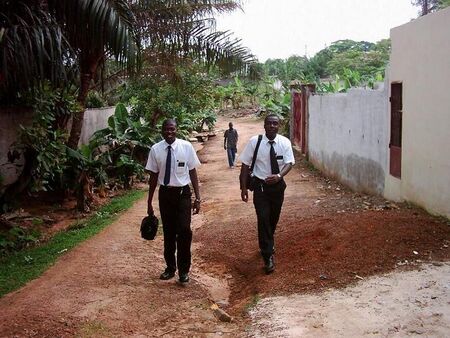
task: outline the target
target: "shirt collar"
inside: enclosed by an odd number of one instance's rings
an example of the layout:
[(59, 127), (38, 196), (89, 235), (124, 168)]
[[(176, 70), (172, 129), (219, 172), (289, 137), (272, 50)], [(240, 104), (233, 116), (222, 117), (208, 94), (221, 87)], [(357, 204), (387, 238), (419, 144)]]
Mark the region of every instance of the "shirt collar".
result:
[(165, 141), (164, 139), (164, 147), (165, 149), (169, 146), (173, 147), (172, 148), (172, 149), (176, 149), (176, 148), (178, 144), (178, 139), (176, 138), (174, 142), (171, 144), (167, 143), (166, 139)]
[[(267, 137), (266, 134), (263, 134), (263, 139), (265, 143), (268, 143), (270, 141)], [(275, 144), (278, 143), (279, 137), (278, 133), (273, 140)]]

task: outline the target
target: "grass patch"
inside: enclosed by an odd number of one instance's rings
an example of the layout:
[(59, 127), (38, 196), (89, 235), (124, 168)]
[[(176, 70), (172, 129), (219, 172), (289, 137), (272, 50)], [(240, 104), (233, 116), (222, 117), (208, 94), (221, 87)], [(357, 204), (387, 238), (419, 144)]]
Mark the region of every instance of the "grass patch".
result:
[(96, 321), (92, 321), (84, 324), (81, 329), (79, 334), (75, 336), (78, 338), (86, 338), (113, 337), (108, 328), (101, 322)]
[(254, 294), (249, 301), (245, 306), (245, 312), (250, 312), (258, 303), (261, 299), (261, 296), (258, 294)]
[(139, 200), (145, 195), (146, 191), (140, 190), (134, 190), (124, 195), (115, 198), (108, 204), (102, 207), (84, 222), (76, 222), (75, 226), (71, 227), (67, 230), (58, 233), (43, 245), (23, 250), (0, 258), (0, 297), (23, 286), (28, 282), (38, 277), (56, 261), (61, 255), (74, 247), (81, 242), (93, 236), (117, 219), (119, 213), (131, 207), (135, 201)]

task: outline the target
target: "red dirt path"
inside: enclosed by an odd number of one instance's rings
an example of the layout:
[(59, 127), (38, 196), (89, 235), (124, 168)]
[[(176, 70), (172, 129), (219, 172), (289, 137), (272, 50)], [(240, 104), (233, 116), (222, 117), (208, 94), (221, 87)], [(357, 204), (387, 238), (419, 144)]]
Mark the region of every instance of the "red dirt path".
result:
[[(196, 240), (201, 243), (212, 243), (203, 247), (199, 252), (203, 261), (210, 262), (204, 267), (207, 271), (209, 266), (219, 266), (233, 275), (231, 299), (234, 312), (238, 313), (255, 296), (318, 291), (330, 287), (341, 287), (365, 277), (390, 271), (400, 267), (411, 267), (423, 262), (449, 260), (450, 223), (441, 218), (432, 217), (422, 210), (405, 204), (390, 203), (381, 198), (355, 193), (313, 171), (301, 157), (297, 156), (298, 163), (287, 177), (287, 193), (276, 235), (276, 272), (269, 276), (263, 274), (262, 261), (258, 252), (255, 216), (252, 203), (246, 204), (240, 201), (237, 187), (226, 189), (222, 178), (218, 178), (217, 170), (204, 171), (202, 177), (208, 186), (214, 185), (215, 193), (204, 208), (207, 221), (197, 233)], [(211, 143), (199, 154), (208, 156), (208, 165), (215, 166), (221, 159), (210, 152), (215, 143)], [(235, 127), (244, 134), (254, 126), (254, 122), (236, 122)], [(261, 132), (262, 121), (253, 133)], [(237, 180), (238, 170), (230, 174)]]
[[(229, 120), (233, 121), (240, 135), (239, 153), (250, 135), (262, 132), (262, 122), (249, 117), (238, 118), (219, 118), (217, 137), (211, 139), (199, 153), (203, 164), (200, 170), (201, 191), (203, 200), (201, 215), (193, 216), (194, 236), (194, 261), (190, 284), (184, 288), (177, 285), (175, 281), (163, 282), (157, 278), (164, 267), (161, 236), (151, 243), (141, 240), (138, 233), (139, 223), (145, 212), (145, 199), (139, 202), (115, 223), (93, 238), (66, 254), (40, 278), (31, 282), (23, 288), (0, 299), (0, 337), (177, 337), (246, 336), (247, 317), (244, 310), (258, 296), (304, 292), (318, 292), (329, 287), (341, 287), (365, 277), (401, 268), (414, 268), (426, 261), (440, 262), (449, 259), (450, 229), (448, 221), (428, 215), (422, 210), (406, 205), (396, 205), (379, 198), (354, 193), (335, 183), (322, 177), (301, 160), (287, 177), (286, 198), (276, 236), (276, 271), (270, 276), (264, 275), (257, 245), (255, 214), (252, 203), (243, 203), (240, 199), (238, 180), (239, 169), (228, 169), (221, 135)], [(216, 301), (228, 291), (220, 283), (228, 283), (231, 290), (229, 305), (224, 308), (236, 317), (234, 323), (220, 323), (210, 309), (211, 299)]]

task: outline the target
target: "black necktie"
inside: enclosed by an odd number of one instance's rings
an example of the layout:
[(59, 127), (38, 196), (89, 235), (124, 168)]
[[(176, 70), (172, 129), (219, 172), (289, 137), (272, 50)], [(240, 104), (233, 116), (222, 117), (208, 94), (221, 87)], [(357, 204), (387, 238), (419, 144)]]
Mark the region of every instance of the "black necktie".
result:
[(167, 154), (165, 172), (164, 181), (164, 185), (168, 185), (170, 181), (171, 162), (171, 146), (168, 146), (167, 149)]
[(271, 145), (270, 152), (270, 158), (271, 168), (272, 174), (279, 174), (279, 168), (276, 157), (276, 154), (273, 146), (274, 142), (275, 141), (269, 141), (270, 147)]

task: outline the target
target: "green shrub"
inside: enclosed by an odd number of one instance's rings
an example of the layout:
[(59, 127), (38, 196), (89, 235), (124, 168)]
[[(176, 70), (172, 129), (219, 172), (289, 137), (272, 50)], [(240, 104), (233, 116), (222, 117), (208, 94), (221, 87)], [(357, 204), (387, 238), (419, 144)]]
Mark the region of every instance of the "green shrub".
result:
[(15, 226), (7, 231), (0, 234), (0, 254), (4, 255), (14, 251), (20, 250), (38, 242), (41, 236), (40, 232), (34, 229), (26, 229), (21, 227)]
[(21, 126), (20, 142), (15, 146), (24, 152), (26, 160), (31, 162), (30, 173), (32, 179), (30, 183), (30, 190), (35, 191), (40, 191), (55, 190), (55, 188), (62, 188), (64, 173), (68, 166), (68, 160), (66, 150), (66, 144), (68, 137), (65, 127), (65, 122), (73, 112), (78, 110), (78, 104), (73, 96), (61, 90), (56, 90), (48, 86), (43, 86), (40, 90), (39, 94), (34, 97), (32, 102), (34, 113), (34, 119), (32, 125), (27, 127)]
[(98, 108), (105, 107), (107, 104), (106, 100), (105, 100), (99, 92), (95, 91), (90, 91), (87, 96), (86, 101), (86, 108)]
[(177, 80), (170, 81), (166, 78), (148, 77), (139, 79), (132, 82), (123, 90), (121, 98), (123, 102), (131, 107), (130, 115), (134, 121), (141, 118), (148, 123), (153, 130), (154, 136), (158, 138), (160, 123), (166, 118), (172, 118), (176, 119), (178, 128), (179, 136), (183, 138), (188, 136), (189, 132), (196, 130), (200, 130), (204, 123), (212, 123), (216, 120), (214, 111), (216, 103), (216, 90), (210, 77), (195, 66), (183, 68), (181, 67), (177, 69)]

